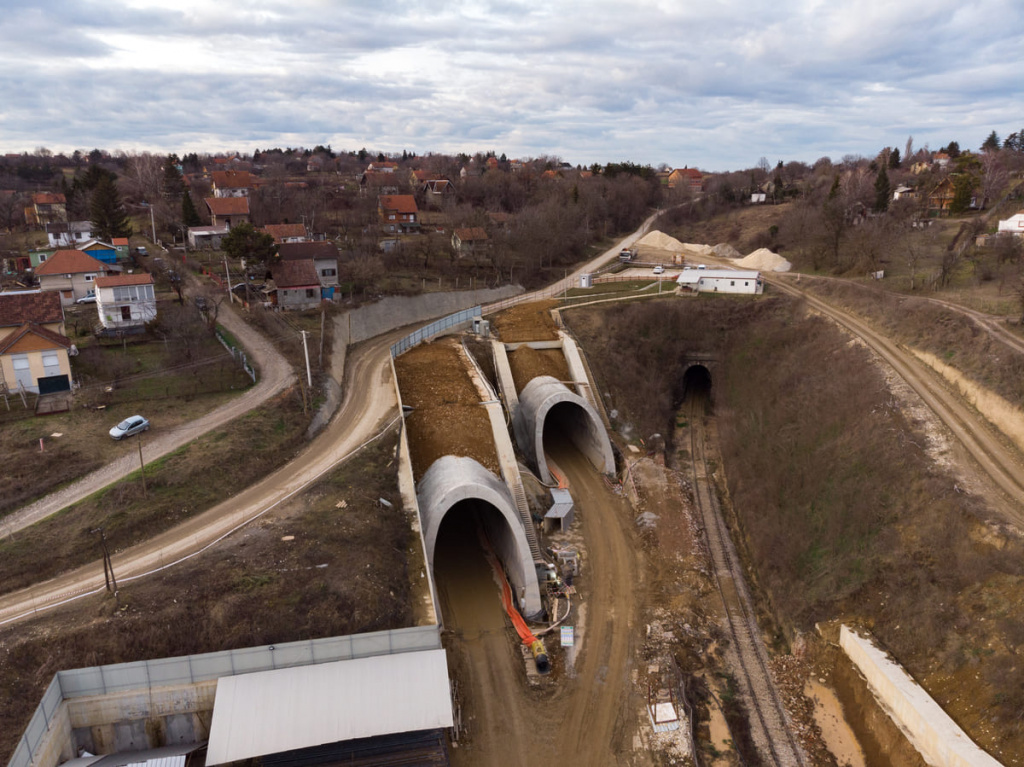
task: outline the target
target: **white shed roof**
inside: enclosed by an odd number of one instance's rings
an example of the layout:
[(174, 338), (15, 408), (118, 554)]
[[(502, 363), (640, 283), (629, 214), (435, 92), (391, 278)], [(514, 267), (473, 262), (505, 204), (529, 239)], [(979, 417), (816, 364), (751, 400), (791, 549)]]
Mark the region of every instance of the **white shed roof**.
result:
[(697, 284), (701, 278), (720, 279), (730, 279), (755, 280), (759, 278), (761, 274), (757, 271), (743, 270), (719, 269), (685, 269), (680, 273), (676, 282), (681, 285), (692, 284)]
[(453, 723), (445, 650), (437, 649), (364, 658), (224, 677), (218, 680), (206, 765), (214, 765), (302, 748), (380, 735), (450, 727)]

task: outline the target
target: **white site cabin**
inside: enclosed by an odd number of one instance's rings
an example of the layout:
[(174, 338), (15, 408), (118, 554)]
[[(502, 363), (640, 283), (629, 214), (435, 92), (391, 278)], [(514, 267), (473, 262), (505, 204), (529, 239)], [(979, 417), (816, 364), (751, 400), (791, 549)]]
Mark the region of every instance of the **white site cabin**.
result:
[(680, 287), (696, 292), (708, 292), (748, 294), (763, 294), (763, 284), (758, 271), (750, 271), (723, 269), (705, 269), (685, 268), (680, 274), (676, 281)]

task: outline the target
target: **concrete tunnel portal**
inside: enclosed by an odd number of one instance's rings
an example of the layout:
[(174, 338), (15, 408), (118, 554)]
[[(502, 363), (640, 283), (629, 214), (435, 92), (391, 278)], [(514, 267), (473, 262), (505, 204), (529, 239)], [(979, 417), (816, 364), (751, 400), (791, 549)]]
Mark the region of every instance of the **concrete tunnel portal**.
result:
[(596, 410), (582, 397), (570, 391), (566, 385), (550, 376), (540, 376), (528, 382), (519, 396), (519, 408), (514, 423), (516, 438), (520, 448), (536, 469), (542, 481), (553, 485), (555, 481), (548, 465), (545, 450), (545, 434), (549, 439), (553, 433), (568, 439), (601, 473), (612, 474), (615, 470), (614, 455), (607, 432)]
[(503, 482), (474, 459), (449, 455), (436, 460), (424, 474), (417, 489), (417, 497), (423, 522), (423, 536), (429, 568), (436, 574), (435, 556), (442, 531), (448, 536), (453, 525), (483, 529), (495, 553), (503, 564), (510, 584), (525, 618), (538, 618), (543, 612), (536, 570), (528, 541), (513, 500)]

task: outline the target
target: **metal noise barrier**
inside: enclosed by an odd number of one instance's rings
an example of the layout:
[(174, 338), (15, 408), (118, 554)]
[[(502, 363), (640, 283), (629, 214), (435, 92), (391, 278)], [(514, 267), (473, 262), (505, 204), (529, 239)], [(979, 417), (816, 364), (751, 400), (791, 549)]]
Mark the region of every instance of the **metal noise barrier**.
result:
[(442, 333), (447, 330), (470, 321), (475, 317), (482, 317), (482, 307), (478, 305), (468, 309), (449, 315), (425, 326), (412, 333), (391, 346), (391, 356), (394, 358), (420, 343)]

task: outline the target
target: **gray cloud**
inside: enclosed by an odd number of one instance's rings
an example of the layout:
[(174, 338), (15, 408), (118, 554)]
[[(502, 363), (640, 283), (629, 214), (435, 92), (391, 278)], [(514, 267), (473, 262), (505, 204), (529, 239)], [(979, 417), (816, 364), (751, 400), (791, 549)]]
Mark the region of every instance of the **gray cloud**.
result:
[[(968, 5), (952, 0), (818, 4), (786, 0), (694, 4), (589, 2), (402, 2), (391, 4), (305, 0), (136, 7), (119, 4), (59, 0), (28, 6), (0, 0), (0, 151), (104, 147), (172, 150), (328, 143), (338, 148), (431, 151), (494, 149), (515, 156), (558, 155), (576, 164), (622, 160), (724, 169), (749, 166), (759, 158), (812, 161), (822, 155), (873, 154), (886, 145), (901, 145), (913, 133), (916, 143), (977, 145), (992, 128), (1002, 135), (1020, 128), (1024, 86), (1019, 77), (1024, 11), (1015, 0), (984, 0)], [(124, 45), (142, 50), (127, 66)]]

